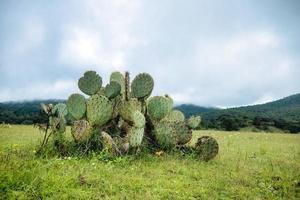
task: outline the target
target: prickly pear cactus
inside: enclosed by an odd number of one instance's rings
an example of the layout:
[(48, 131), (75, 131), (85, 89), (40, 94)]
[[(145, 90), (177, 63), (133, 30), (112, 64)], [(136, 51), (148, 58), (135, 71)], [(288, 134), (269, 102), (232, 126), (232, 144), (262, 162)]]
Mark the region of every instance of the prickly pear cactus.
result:
[(113, 112), (113, 108), (112, 104), (107, 97), (100, 95), (96, 94), (96, 95), (91, 96), (87, 103), (87, 118), (89, 122), (92, 126), (102, 126), (106, 123), (112, 118)]
[(141, 145), (144, 134), (144, 128), (142, 128), (132, 127), (129, 131), (128, 135), (129, 137), (129, 145), (132, 147), (137, 147)]
[(166, 94), (164, 97), (168, 100), (168, 104), (171, 111), (173, 107), (173, 100), (170, 96)]
[(89, 137), (91, 133), (91, 128), (88, 122), (89, 121), (83, 120), (77, 120), (79, 121), (74, 121), (74, 122), (71, 128), (71, 133), (75, 141), (83, 141), (89, 138)]
[(217, 155), (219, 150), (219, 146), (216, 140), (213, 138), (209, 136), (203, 136), (199, 138), (198, 139), (195, 145), (195, 150), (197, 153), (199, 158), (204, 161), (208, 161), (212, 159)]
[(111, 83), (107, 84), (104, 90), (104, 93), (106, 97), (110, 99), (114, 98), (119, 95), (121, 91), (121, 87), (119, 83), (115, 82), (109, 82)]
[(169, 112), (167, 116), (163, 119), (164, 121), (179, 122), (183, 122), (185, 121), (185, 117), (183, 113), (181, 111), (177, 110), (171, 110), (173, 111)]
[(184, 122), (181, 122), (177, 121), (172, 123), (173, 132), (175, 132), (172, 134), (176, 135), (177, 140), (177, 144), (182, 145), (187, 143), (191, 140), (192, 136), (192, 131), (186, 126)]
[(153, 79), (149, 74), (145, 73), (141, 73), (136, 76), (132, 82), (131, 87), (132, 95), (136, 98), (143, 98), (150, 95), (152, 91), (154, 86), (154, 82)]
[(97, 93), (101, 88), (102, 84), (102, 78), (94, 71), (88, 71), (84, 73), (84, 76), (79, 79), (78, 84), (80, 90), (84, 93), (88, 95), (92, 95)]
[(84, 96), (83, 96), (79, 94), (73, 94), (68, 98), (67, 103), (67, 107), (68, 111), (73, 118), (77, 120), (83, 118), (86, 112), (86, 104)]
[(178, 110), (173, 110), (173, 99), (167, 95), (150, 97), (154, 84), (153, 78), (149, 74), (145, 73), (138, 74), (130, 84), (130, 79), (129, 72), (125, 72), (125, 76), (119, 72), (113, 72), (110, 77), (109, 83), (104, 87), (102, 87), (102, 78), (94, 71), (87, 71), (78, 81), (79, 90), (90, 96), (86, 101), (84, 96), (80, 94), (72, 94), (68, 99), (66, 104), (60, 103), (54, 106), (50, 104), (46, 105), (42, 104), (42, 108), (49, 118), (49, 124), (52, 132), (55, 133), (54, 140), (59, 142), (66, 130), (66, 119), (72, 122), (71, 132), (74, 140), (79, 147), (83, 144), (91, 151), (104, 149), (114, 156), (130, 153), (130, 148), (137, 150), (140, 148), (162, 149), (167, 151), (175, 148), (189, 148), (195, 151), (199, 158), (206, 161), (215, 157), (218, 152), (218, 145), (215, 139), (205, 136), (198, 139), (195, 147), (190, 147), (187, 145), (192, 137), (192, 129), (198, 128), (201, 121), (201, 117), (192, 117), (186, 120), (184, 114)]
[(170, 101), (165, 97), (161, 96), (154, 96), (156, 97), (152, 97), (148, 100), (147, 107), (148, 113), (151, 118), (155, 120), (160, 120), (167, 116), (170, 111), (171, 111)]
[(157, 142), (162, 149), (169, 150), (175, 147), (177, 143), (177, 138), (175, 133), (174, 135), (174, 130), (171, 123), (170, 122), (162, 121), (164, 122), (157, 123), (154, 125), (154, 129), (153, 132), (155, 136), (155, 138)]
[(63, 103), (59, 103), (55, 105), (53, 109), (53, 113), (57, 114), (58, 116), (63, 118), (64, 117), (68, 114), (68, 112), (66, 104)]
[(134, 111), (131, 118), (133, 123), (134, 127), (139, 128), (144, 128), (145, 126), (146, 121), (144, 116), (140, 111), (136, 110), (137, 111)]
[(110, 77), (110, 83), (113, 82), (117, 82), (121, 87), (121, 93), (124, 94), (125, 92), (125, 78), (123, 74), (119, 72), (113, 72)]
[(119, 109), (120, 115), (124, 120), (128, 121), (132, 121), (132, 116), (135, 111), (141, 111), (141, 102), (134, 98), (132, 98), (128, 101), (123, 101), (121, 104)]
[(198, 126), (199, 128), (199, 126), (201, 122), (201, 117), (199, 116), (191, 116), (187, 121), (187, 126), (192, 129), (196, 129)]

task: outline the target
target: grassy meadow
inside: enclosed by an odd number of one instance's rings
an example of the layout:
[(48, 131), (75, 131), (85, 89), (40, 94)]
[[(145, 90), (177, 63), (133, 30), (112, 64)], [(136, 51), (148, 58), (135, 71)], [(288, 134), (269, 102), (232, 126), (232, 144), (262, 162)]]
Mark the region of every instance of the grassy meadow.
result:
[(195, 131), (192, 143), (200, 136), (205, 135), (213, 136), (218, 140), (220, 147), (219, 155), (213, 160), (206, 163), (187, 157), (183, 157), (178, 152), (159, 155), (127, 156), (105, 161), (103, 154), (99, 153), (87, 158), (71, 157), (57, 157), (41, 158), (35, 156), (35, 149), (43, 136), (38, 129), (28, 126), (13, 126), (9, 128), (0, 128), (0, 199), (141, 199), (145, 200), (152, 199), (182, 199), (186, 200), (201, 199), (300, 199), (300, 135), (268, 133), (236, 132), (206, 131)]

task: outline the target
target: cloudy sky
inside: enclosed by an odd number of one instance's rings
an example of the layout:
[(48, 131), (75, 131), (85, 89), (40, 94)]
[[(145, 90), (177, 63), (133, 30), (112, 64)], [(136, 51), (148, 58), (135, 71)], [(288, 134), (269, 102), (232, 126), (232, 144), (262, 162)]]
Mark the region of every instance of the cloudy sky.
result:
[(77, 79), (88, 69), (96, 70), (103, 78), (106, 83), (110, 73), (115, 70), (130, 71), (132, 77), (140, 72), (149, 72), (155, 80), (154, 95), (170, 94), (177, 103), (193, 103), (198, 105), (227, 107), (262, 103), (300, 92), (300, 1), (296, 0), (150, 0), (94, 0), (68, 1), (0, 0), (0, 101), (58, 98), (67, 98), (70, 93), (77, 92)]

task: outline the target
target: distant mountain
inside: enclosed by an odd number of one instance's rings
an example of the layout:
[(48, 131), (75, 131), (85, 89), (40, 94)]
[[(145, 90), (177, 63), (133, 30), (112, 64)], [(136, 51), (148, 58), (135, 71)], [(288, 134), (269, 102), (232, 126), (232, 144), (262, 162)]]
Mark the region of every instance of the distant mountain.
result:
[(181, 104), (183, 105), (176, 106), (175, 109), (182, 111), (185, 115), (187, 117), (194, 115), (201, 115), (212, 112), (221, 110), (219, 108), (209, 107), (204, 107), (191, 104)]
[(272, 126), (293, 132), (300, 132), (300, 93), (298, 94), (292, 95), (279, 100), (263, 104), (257, 105), (239, 107), (226, 109), (208, 108), (192, 105), (183, 105), (175, 107), (182, 111), (187, 117), (191, 115), (199, 115), (202, 117), (204, 126), (208, 128), (213, 128), (231, 130), (238, 130), (241, 128), (248, 126), (255, 126), (260, 129), (268, 129), (268, 127)]
[(300, 119), (300, 93), (298, 94), (292, 95), (279, 100), (263, 104), (248, 106), (237, 107), (235, 108), (222, 109), (211, 107), (204, 107), (191, 104), (184, 104), (174, 107), (181, 111), (188, 117), (192, 115), (201, 115), (210, 118), (221, 114), (232, 113), (238, 112), (249, 116), (250, 117), (260, 116), (262, 117), (281, 118), (296, 119)]
[(238, 111), (246, 113), (250, 115), (251, 116), (257, 116), (273, 118), (283, 118), (291, 120), (300, 120), (300, 93), (298, 94), (292, 95), (279, 100), (263, 104), (250, 106), (241, 107), (228, 109), (230, 111)]
[(43, 103), (47, 104), (51, 103), (54, 104), (62, 102), (64, 102), (64, 100), (57, 100), (53, 99), (55, 100), (44, 100), (24, 101), (6, 102), (0, 103), (0, 123), (5, 122), (5, 123), (18, 124), (28, 124), (44, 122), (46, 120), (46, 116), (45, 116), (40, 112), (41, 108), (40, 104)]

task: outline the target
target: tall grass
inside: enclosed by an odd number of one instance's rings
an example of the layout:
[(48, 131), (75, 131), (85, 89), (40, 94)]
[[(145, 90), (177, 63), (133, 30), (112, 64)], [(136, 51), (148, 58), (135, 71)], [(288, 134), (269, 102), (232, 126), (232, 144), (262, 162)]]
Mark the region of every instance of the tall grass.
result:
[(141, 199), (145, 200), (150, 199), (295, 199), (300, 198), (300, 135), (255, 133), (248, 132), (244, 133), (237, 132), (199, 131), (195, 132), (192, 143), (201, 135), (210, 135), (216, 138), (220, 145), (220, 153), (215, 159), (207, 163), (196, 160), (190, 157), (183, 157), (180, 153), (164, 154), (160, 156), (153, 155), (127, 156), (109, 160), (104, 153), (98, 153), (85, 158), (73, 157), (57, 157), (41, 158), (35, 156), (35, 148), (43, 135), (37, 130), (30, 126), (13, 126), (9, 128), (0, 128), (0, 199)]

